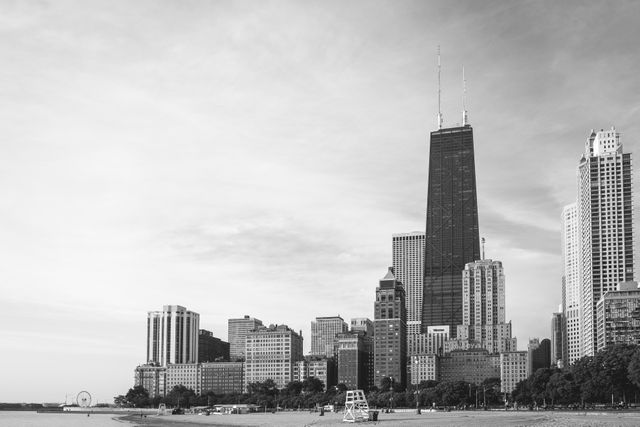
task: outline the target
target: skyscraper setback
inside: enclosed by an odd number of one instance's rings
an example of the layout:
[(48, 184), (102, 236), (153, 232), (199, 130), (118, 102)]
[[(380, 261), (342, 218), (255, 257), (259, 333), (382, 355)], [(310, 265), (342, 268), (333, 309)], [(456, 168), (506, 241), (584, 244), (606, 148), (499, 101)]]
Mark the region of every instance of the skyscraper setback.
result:
[(449, 325), (451, 332), (455, 333), (457, 325), (462, 324), (462, 273), (466, 264), (480, 259), (479, 229), (478, 222), (473, 133), (472, 127), (467, 124), (461, 127), (446, 128), (431, 132), (430, 146), (425, 245), (422, 321), (422, 331), (426, 332), (429, 325)]

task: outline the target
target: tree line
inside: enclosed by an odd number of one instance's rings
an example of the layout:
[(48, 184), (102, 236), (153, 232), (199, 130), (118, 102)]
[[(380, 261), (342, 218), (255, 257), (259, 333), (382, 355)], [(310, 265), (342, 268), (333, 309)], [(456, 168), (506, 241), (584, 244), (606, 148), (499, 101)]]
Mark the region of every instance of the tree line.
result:
[(597, 404), (603, 404), (621, 406), (637, 402), (640, 389), (640, 348), (635, 345), (615, 345), (604, 349), (592, 356), (583, 357), (570, 366), (562, 369), (557, 368), (539, 369), (528, 378), (518, 383), (512, 394), (512, 400), (521, 405), (537, 406), (546, 405), (568, 405), (576, 407), (588, 407)]

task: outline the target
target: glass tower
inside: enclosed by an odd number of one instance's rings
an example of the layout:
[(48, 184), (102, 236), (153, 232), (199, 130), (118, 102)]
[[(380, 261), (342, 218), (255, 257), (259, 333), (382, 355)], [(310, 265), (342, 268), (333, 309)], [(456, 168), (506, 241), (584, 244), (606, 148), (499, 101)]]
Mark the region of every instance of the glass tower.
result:
[(427, 331), (428, 326), (441, 325), (449, 325), (451, 332), (455, 333), (457, 325), (462, 324), (462, 273), (466, 264), (480, 259), (480, 251), (474, 153), (472, 126), (466, 125), (461, 127), (440, 129), (431, 133), (430, 146), (425, 245), (422, 323), (423, 332)]

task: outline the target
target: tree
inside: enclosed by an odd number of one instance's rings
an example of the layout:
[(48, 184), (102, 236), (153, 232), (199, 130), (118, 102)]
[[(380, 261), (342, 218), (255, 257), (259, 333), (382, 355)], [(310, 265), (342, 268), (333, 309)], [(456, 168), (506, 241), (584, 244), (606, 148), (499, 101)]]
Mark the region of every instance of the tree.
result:
[(303, 383), (299, 381), (292, 381), (287, 384), (283, 390), (283, 394), (285, 395), (292, 396), (298, 396), (301, 392), (303, 388)]
[(147, 390), (141, 385), (137, 385), (130, 389), (124, 397), (124, 402), (126, 406), (130, 407), (132, 406), (137, 408), (146, 407), (149, 405), (149, 394)]
[(185, 408), (189, 408), (193, 404), (196, 402), (196, 395), (193, 389), (188, 388), (183, 385), (177, 385), (166, 395), (165, 402), (173, 406)]
[(307, 393), (314, 393), (323, 392), (324, 388), (324, 383), (316, 377), (311, 376), (306, 379), (302, 382), (302, 390)]

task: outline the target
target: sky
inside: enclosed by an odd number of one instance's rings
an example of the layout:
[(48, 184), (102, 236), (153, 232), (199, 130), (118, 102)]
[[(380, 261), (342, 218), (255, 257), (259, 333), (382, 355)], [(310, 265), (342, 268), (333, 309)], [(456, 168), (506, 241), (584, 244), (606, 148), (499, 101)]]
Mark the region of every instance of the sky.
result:
[[(441, 49), (443, 125), (454, 126), (462, 121), (462, 69), (466, 69), (468, 118), (474, 129), (480, 234), (486, 238), (486, 257), (503, 261), (506, 276), (507, 312), (522, 351), (531, 337), (549, 338), (551, 316), (561, 302), (560, 214), (563, 206), (575, 200), (576, 167), (591, 129), (617, 127), (626, 151), (638, 155), (640, 136), (639, 1), (227, 1), (89, 1), (3, 0), (0, 4), (0, 338), (0, 402), (61, 402), (87, 389), (98, 402), (109, 402), (133, 386), (134, 367), (146, 361), (146, 313), (176, 303), (200, 314), (200, 326), (227, 340), (227, 319), (247, 315), (302, 331), (308, 352), (311, 322), (316, 316), (373, 317), (375, 289), (391, 262), (391, 235), (425, 229), (429, 133), (437, 128), (437, 48)], [(638, 174), (634, 175), (634, 198), (638, 202)]]

